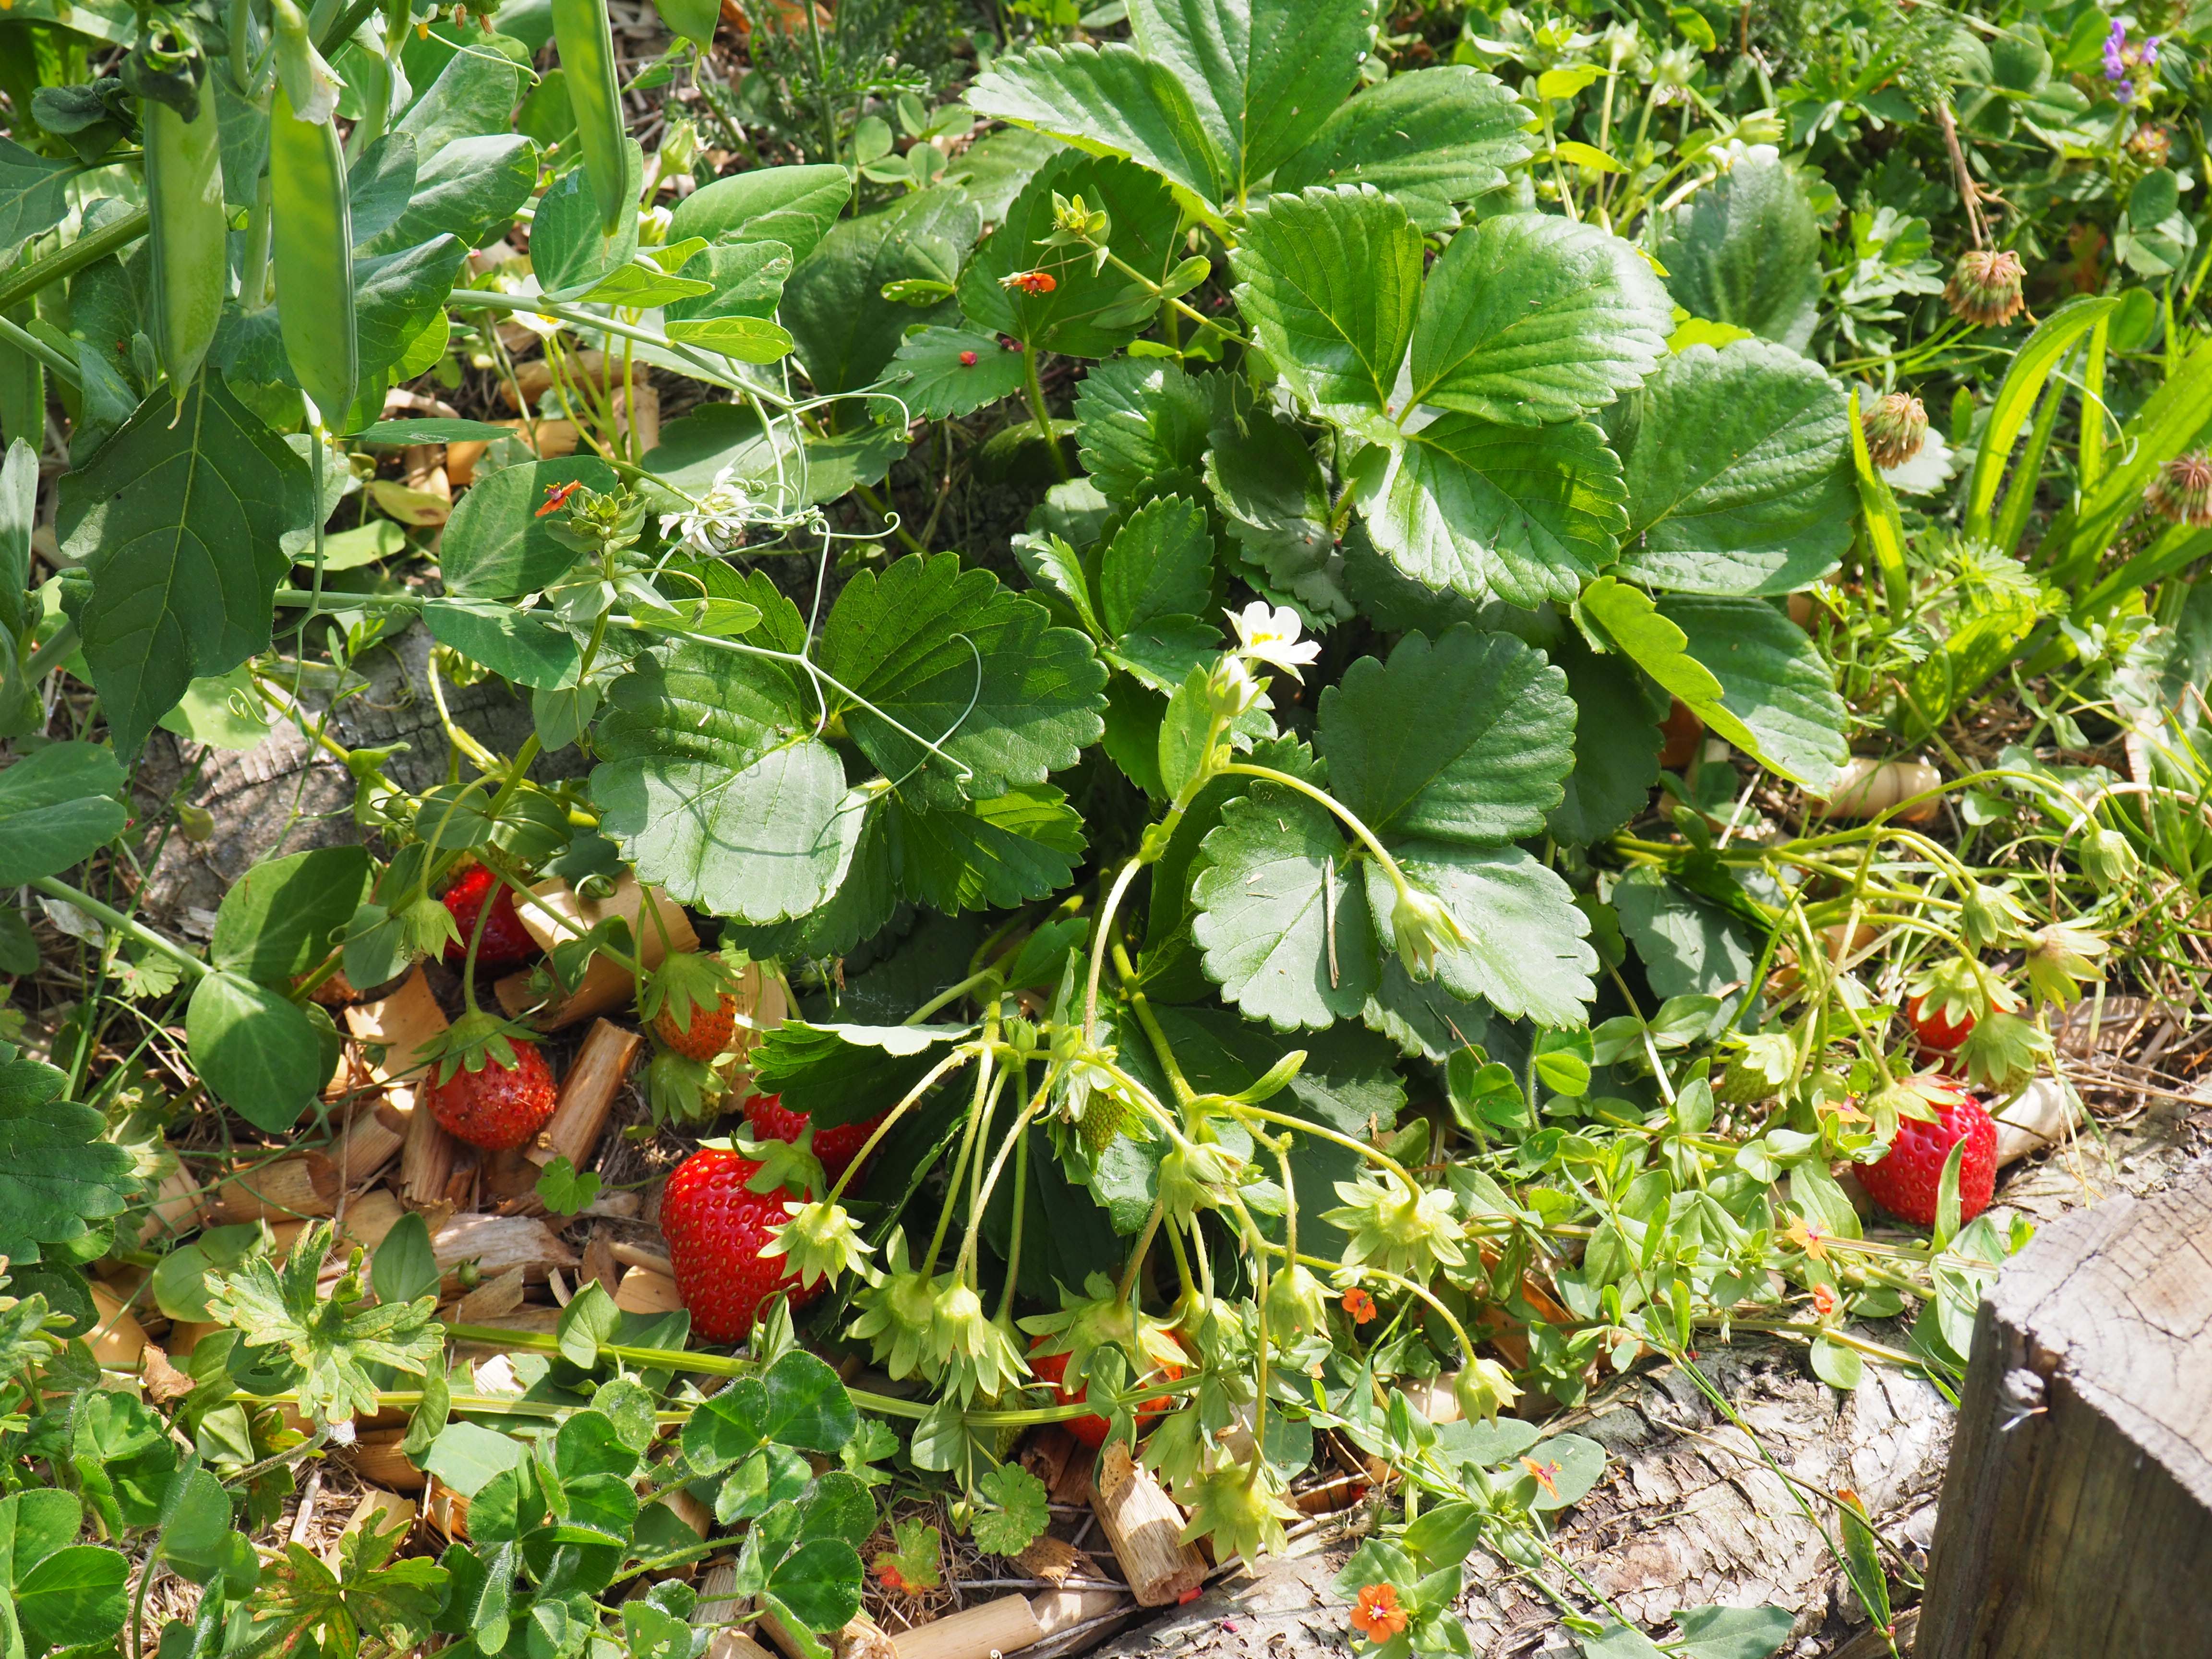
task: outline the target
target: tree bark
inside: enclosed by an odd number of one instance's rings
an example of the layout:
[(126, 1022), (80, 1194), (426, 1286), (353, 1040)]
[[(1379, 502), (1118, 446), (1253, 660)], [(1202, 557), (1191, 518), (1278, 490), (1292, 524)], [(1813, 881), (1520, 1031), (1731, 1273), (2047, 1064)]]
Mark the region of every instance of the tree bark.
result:
[(1945, 1480), (1917, 1659), (2200, 1659), (2212, 1652), (2212, 1168), (2204, 1167), (2154, 1197), (2119, 1197), (2050, 1224), (2004, 1271), (1981, 1307), (1951, 1466)]

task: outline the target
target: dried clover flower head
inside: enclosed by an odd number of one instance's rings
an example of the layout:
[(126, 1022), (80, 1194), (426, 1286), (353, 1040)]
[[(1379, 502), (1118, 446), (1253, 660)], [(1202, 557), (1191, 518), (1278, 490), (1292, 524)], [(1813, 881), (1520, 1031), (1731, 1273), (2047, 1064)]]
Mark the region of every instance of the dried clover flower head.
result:
[(2022, 283), (2025, 270), (2017, 254), (2007, 250), (1972, 250), (1962, 255), (1944, 292), (1944, 298), (1955, 315), (1976, 325), (1997, 326), (2009, 322), (2023, 307)]
[(2144, 493), (2147, 503), (2153, 512), (2172, 522), (2198, 527), (2212, 526), (2212, 454), (2200, 450), (2173, 458), (2156, 471)]
[(1928, 428), (1928, 418), (1921, 399), (1901, 392), (1891, 392), (1876, 400), (1863, 419), (1863, 429), (1870, 460), (1877, 469), (1886, 470), (1903, 465), (1920, 453)]

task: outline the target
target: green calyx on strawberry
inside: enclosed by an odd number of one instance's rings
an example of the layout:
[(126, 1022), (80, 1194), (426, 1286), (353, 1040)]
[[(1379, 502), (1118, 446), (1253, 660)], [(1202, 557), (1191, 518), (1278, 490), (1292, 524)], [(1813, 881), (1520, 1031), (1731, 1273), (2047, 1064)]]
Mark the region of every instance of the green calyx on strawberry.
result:
[(730, 964), (718, 955), (678, 951), (669, 956), (647, 981), (641, 1000), (641, 1012), (650, 1020), (659, 1040), (670, 1050), (699, 1062), (708, 1062), (727, 1048), (735, 1030), (737, 977)]
[(648, 1106), (656, 1122), (694, 1127), (711, 1121), (720, 1115), (728, 1091), (710, 1066), (677, 1052), (664, 1051), (656, 1054), (647, 1068), (645, 1090)]
[(558, 1096), (549, 1066), (530, 1031), (473, 1007), (447, 1031), (416, 1051), (416, 1060), (430, 1067), (429, 1109), (439, 1124), (461, 1140), (484, 1150), (511, 1151), (527, 1144), (552, 1116)]
[(727, 1137), (701, 1141), (701, 1150), (732, 1152), (755, 1167), (745, 1181), (746, 1190), (760, 1194), (781, 1191), (808, 1200), (826, 1191), (828, 1184), (821, 1162), (814, 1156), (807, 1137), (802, 1136), (796, 1143), (773, 1139), (758, 1141)]
[(779, 1143), (768, 1149), (775, 1164), (749, 1156), (755, 1145), (725, 1141), (704, 1145), (672, 1173), (663, 1190), (660, 1219), (678, 1288), (697, 1336), (714, 1344), (735, 1343), (749, 1335), (765, 1304), (779, 1293), (795, 1309), (819, 1294), (823, 1285), (804, 1285), (784, 1259), (769, 1249), (778, 1231), (787, 1224), (808, 1187), (786, 1189), (778, 1176), (819, 1180), (819, 1170), (809, 1154)]
[(1933, 1226), (1936, 1220), (1944, 1169), (1954, 1146), (1962, 1146), (1958, 1182), (1961, 1222), (1970, 1220), (1987, 1208), (1994, 1195), (1997, 1139), (1993, 1120), (1982, 1104), (1950, 1079), (1930, 1075), (1911, 1079), (1899, 1087), (1914, 1096), (1929, 1115), (1900, 1115), (1888, 1149), (1878, 1162), (1861, 1166), (1856, 1172), (1862, 1186), (1881, 1207), (1899, 1218), (1920, 1226)]
[(856, 1293), (854, 1300), (860, 1315), (848, 1330), (848, 1336), (871, 1342), (873, 1359), (896, 1382), (919, 1372), (933, 1382), (943, 1369), (933, 1342), (938, 1287), (929, 1264), (913, 1266), (903, 1226), (894, 1229), (885, 1246), (885, 1268), (874, 1283)]
[[(1105, 1349), (1120, 1353), (1126, 1363), (1116, 1370), (1126, 1376), (1127, 1362), (1141, 1359), (1146, 1376), (1179, 1377), (1189, 1358), (1164, 1322), (1147, 1316), (1120, 1297), (1113, 1279), (1102, 1273), (1088, 1275), (1083, 1297), (1061, 1289), (1062, 1307), (1058, 1313), (1028, 1316), (1019, 1325), (1034, 1337), (1031, 1363), (1036, 1374), (1059, 1385), (1063, 1402), (1084, 1398), (1094, 1355)], [(1107, 1426), (1103, 1418), (1091, 1418), (1068, 1425), (1076, 1436), (1094, 1448), (1103, 1443)], [(1148, 1402), (1146, 1416), (1165, 1412), (1171, 1401)], [(1087, 1437), (1095, 1425), (1097, 1438)]]

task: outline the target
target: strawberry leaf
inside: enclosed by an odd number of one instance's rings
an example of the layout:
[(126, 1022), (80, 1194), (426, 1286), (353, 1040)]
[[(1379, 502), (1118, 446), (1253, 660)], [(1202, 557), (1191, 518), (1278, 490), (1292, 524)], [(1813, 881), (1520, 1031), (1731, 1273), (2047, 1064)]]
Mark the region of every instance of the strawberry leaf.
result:
[(132, 1180), (133, 1160), (129, 1152), (102, 1139), (106, 1122), (92, 1107), (61, 1099), (67, 1081), (61, 1071), (21, 1055), (13, 1045), (0, 1041), (0, 1256), (21, 1262), (39, 1261), (41, 1244), (64, 1244), (87, 1236), (89, 1223), (121, 1212)]

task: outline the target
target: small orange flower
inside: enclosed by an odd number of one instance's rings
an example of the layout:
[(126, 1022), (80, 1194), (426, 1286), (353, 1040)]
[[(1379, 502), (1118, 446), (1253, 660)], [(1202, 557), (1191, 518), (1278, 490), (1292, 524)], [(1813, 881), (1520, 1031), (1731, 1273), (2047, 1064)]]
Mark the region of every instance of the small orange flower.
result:
[(1826, 1261), (1827, 1257), (1826, 1240), (1830, 1236), (1816, 1225), (1810, 1225), (1802, 1217), (1795, 1219), (1784, 1235), (1784, 1239), (1802, 1250), (1809, 1257), (1816, 1261)]
[(1833, 1289), (1826, 1284), (1817, 1284), (1813, 1290), (1814, 1308), (1818, 1316), (1824, 1319), (1833, 1314), (1838, 1303)]
[(1376, 1306), (1370, 1294), (1362, 1288), (1355, 1286), (1346, 1291), (1341, 1299), (1341, 1306), (1354, 1320), (1356, 1323), (1363, 1325), (1374, 1320), (1377, 1315)]
[(1557, 1462), (1540, 1463), (1533, 1458), (1524, 1455), (1519, 1460), (1525, 1471), (1555, 1499), (1559, 1496), (1556, 1477), (1561, 1467)]
[(1400, 1605), (1396, 1586), (1387, 1583), (1367, 1585), (1360, 1590), (1350, 1621), (1352, 1626), (1372, 1643), (1382, 1644), (1406, 1630), (1409, 1613)]
[(1041, 270), (1033, 270), (1012, 274), (1000, 279), (1002, 287), (1012, 289), (1018, 289), (1031, 295), (1039, 295), (1054, 292), (1057, 286), (1056, 279), (1050, 272)]
[(549, 485), (546, 490), (547, 500), (536, 512), (535, 516), (538, 518), (548, 516), (563, 507), (569, 498), (581, 485), (580, 480)]
[(971, 349), (964, 349), (958, 354), (958, 362), (963, 368), (972, 368), (977, 363), (978, 358), (977, 353)]

